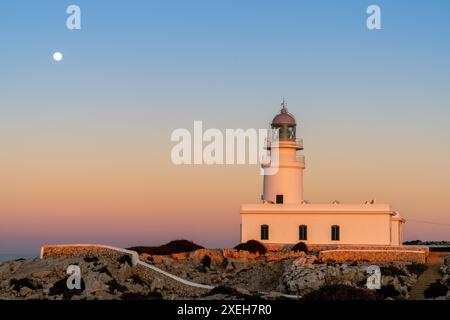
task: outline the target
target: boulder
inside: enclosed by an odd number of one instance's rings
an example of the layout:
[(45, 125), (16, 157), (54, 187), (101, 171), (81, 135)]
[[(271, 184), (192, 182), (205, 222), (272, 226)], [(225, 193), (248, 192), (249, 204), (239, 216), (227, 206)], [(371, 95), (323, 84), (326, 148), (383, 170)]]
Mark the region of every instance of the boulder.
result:
[(225, 258), (244, 259), (255, 259), (259, 257), (260, 255), (258, 252), (254, 253), (250, 253), (249, 251), (232, 249), (224, 249), (223, 251), (223, 255)]
[(278, 261), (285, 260), (302, 257), (304, 257), (307, 255), (303, 252), (292, 252), (284, 253), (280, 252), (276, 252), (274, 253), (270, 253), (266, 254), (266, 261), (269, 262), (273, 262)]
[(293, 266), (295, 267), (303, 265), (311, 265), (318, 261), (318, 259), (316, 256), (312, 255), (305, 255), (297, 259), (293, 262)]
[(354, 285), (359, 282), (363, 281), (368, 278), (364, 267), (358, 266), (350, 266), (346, 264), (340, 265), (331, 265), (306, 263), (308, 257), (303, 257), (294, 261), (291, 266), (283, 274), (281, 280), (281, 288), (292, 294), (302, 295), (318, 289), (327, 284), (341, 284)]
[(226, 271), (230, 272), (231, 271), (235, 269), (235, 267), (232, 261), (230, 260), (228, 260), (226, 267)]
[(155, 264), (163, 264), (167, 266), (171, 265), (172, 264), (174, 260), (169, 256), (161, 255), (153, 255), (152, 258), (152, 262)]
[(244, 288), (238, 287), (236, 288), (236, 292), (237, 292), (243, 295), (250, 295), (250, 291)]
[(94, 295), (102, 293), (107, 291), (108, 290), (108, 286), (109, 285), (105, 284), (113, 279), (108, 274), (104, 273), (89, 272), (84, 276), (85, 278), (85, 290), (88, 296), (89, 295)]
[(25, 297), (31, 294), (32, 292), (33, 294), (33, 290), (27, 287), (22, 287), (19, 292), (19, 293), (21, 297)]
[(170, 255), (172, 259), (177, 260), (185, 260), (189, 257), (189, 253), (185, 252), (180, 252), (182, 253), (174, 253)]
[(444, 257), (444, 264), (449, 267), (450, 267), (450, 255), (448, 255)]
[(193, 262), (197, 264), (201, 262), (204, 258), (206, 256), (208, 256), (211, 260), (211, 265), (214, 269), (223, 265), (224, 257), (224, 256), (221, 250), (211, 249), (200, 249), (194, 251), (189, 254), (189, 258), (193, 260)]
[(150, 291), (153, 292), (157, 291), (159, 292), (163, 290), (164, 288), (164, 281), (160, 278), (154, 278), (150, 285)]

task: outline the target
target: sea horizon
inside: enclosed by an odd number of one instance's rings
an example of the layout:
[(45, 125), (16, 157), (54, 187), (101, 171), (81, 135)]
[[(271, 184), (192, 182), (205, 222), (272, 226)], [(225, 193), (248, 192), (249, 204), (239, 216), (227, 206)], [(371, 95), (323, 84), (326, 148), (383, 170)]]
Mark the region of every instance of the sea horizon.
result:
[(0, 253), (0, 262), (2, 262), (20, 259), (27, 259), (36, 257), (40, 256), (36, 253)]

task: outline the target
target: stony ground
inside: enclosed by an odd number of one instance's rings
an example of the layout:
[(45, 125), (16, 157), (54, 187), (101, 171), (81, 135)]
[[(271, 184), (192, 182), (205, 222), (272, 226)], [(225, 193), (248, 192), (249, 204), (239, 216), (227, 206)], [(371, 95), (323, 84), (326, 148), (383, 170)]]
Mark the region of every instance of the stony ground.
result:
[[(50, 257), (43, 259), (18, 260), (0, 263), (0, 299), (182, 299), (243, 299), (256, 298), (273, 299), (282, 298), (280, 293), (302, 296), (328, 285), (341, 284), (366, 289), (367, 271), (368, 264), (360, 263), (321, 263), (315, 254), (296, 253), (281, 251), (261, 255), (231, 249), (215, 250), (202, 249), (189, 253), (183, 253), (166, 256), (157, 256), (141, 255), (140, 259), (178, 276), (199, 283), (217, 286), (212, 290), (191, 288), (140, 266), (132, 266), (129, 257), (118, 254), (109, 254), (87, 255), (75, 257)], [(418, 278), (417, 266), (412, 266), (405, 263), (380, 264), (382, 275), (382, 289), (378, 291), (382, 298), (395, 299), (408, 299), (411, 288)], [(83, 283), (81, 290), (68, 290), (66, 284), (67, 277), (66, 270), (69, 265), (78, 265), (82, 272)], [(450, 286), (450, 257), (441, 268), (442, 276), (441, 283)]]

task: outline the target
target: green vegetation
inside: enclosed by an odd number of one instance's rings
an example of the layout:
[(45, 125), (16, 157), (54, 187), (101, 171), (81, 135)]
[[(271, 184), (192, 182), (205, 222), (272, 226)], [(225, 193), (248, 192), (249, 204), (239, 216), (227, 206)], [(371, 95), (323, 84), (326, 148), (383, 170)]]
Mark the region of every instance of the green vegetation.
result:
[(118, 260), (118, 261), (120, 264), (124, 264), (126, 263), (130, 266), (132, 266), (132, 259), (130, 255), (125, 255), (121, 256)]
[(201, 266), (204, 268), (210, 268), (211, 264), (211, 258), (207, 255), (205, 255), (201, 261)]
[(67, 283), (68, 277), (66, 277), (56, 282), (49, 290), (49, 296), (59, 295), (61, 294), (63, 295), (63, 299), (68, 300), (69, 300), (75, 295), (79, 295), (83, 292), (85, 288), (85, 284), (83, 279), (81, 279), (81, 288), (79, 289), (73, 289), (71, 290), (67, 288)]
[(296, 252), (303, 252), (308, 253), (308, 249), (306, 244), (303, 242), (299, 242), (293, 246), (291, 250), (291, 251)]
[(261, 243), (255, 240), (250, 240), (245, 243), (242, 243), (234, 247), (236, 248), (233, 248), (239, 251), (247, 251), (251, 253), (258, 253), (262, 255), (266, 253), (267, 251), (266, 247)]
[(235, 295), (240, 294), (234, 288), (222, 285), (215, 287), (205, 294), (204, 295), (204, 296), (208, 296), (218, 294), (231, 295)]
[(145, 283), (143, 279), (138, 275), (137, 274), (133, 274), (133, 276), (131, 278), (135, 284), (145, 285)]
[(403, 245), (426, 245), (424, 246), (431, 245), (441, 245), (445, 246), (450, 245), (450, 241), (429, 241), (415, 240), (411, 240), (413, 241), (409, 241), (403, 242)]
[(218, 294), (232, 296), (235, 298), (239, 299), (248, 300), (259, 300), (261, 299), (261, 295), (257, 293), (244, 294), (231, 287), (221, 285), (216, 287), (212, 289), (208, 292), (203, 295), (203, 297), (205, 297)]
[(340, 284), (335, 285), (327, 285), (315, 291), (308, 293), (301, 299), (306, 300), (377, 300), (382, 299), (376, 292), (368, 289), (364, 289)]
[(109, 291), (111, 294), (115, 294), (116, 290), (118, 292), (123, 292), (121, 293), (128, 291), (127, 287), (118, 283), (116, 279), (113, 278), (113, 279), (109, 281), (106, 283), (109, 287)]
[[(32, 290), (36, 290), (37, 288), (33, 283), (32, 279), (24, 278), (22, 279), (11, 279), (10, 282), (10, 286), (12, 286), (14, 291), (21, 291), (19, 290), (23, 287), (26, 287)], [(41, 285), (40, 288), (42, 288)]]
[(104, 273), (111, 277), (112, 277), (112, 275), (108, 268), (105, 266), (103, 266), (103, 267), (97, 270), (97, 272), (102, 273)]
[(418, 263), (411, 263), (413, 264), (408, 264), (406, 267), (408, 271), (412, 274), (416, 274), (418, 278), (423, 272), (425, 272), (426, 271), (428, 267), (426, 264)]
[(191, 252), (199, 249), (203, 249), (205, 248), (191, 241), (185, 240), (175, 240), (165, 244), (157, 247), (153, 246), (154, 247), (148, 246), (141, 246), (126, 248), (129, 250), (136, 251), (139, 255), (144, 253), (152, 255), (169, 255), (175, 253)]
[(155, 292), (151, 292), (145, 295), (145, 294), (130, 292), (126, 292), (120, 295), (122, 296), (118, 297), (123, 300), (147, 300), (162, 299), (162, 297), (161, 293)]
[(390, 266), (382, 266), (380, 267), (382, 275), (387, 276), (391, 276), (395, 277), (396, 276), (407, 276), (406, 272), (403, 270), (393, 265), (388, 265)]
[(424, 294), (425, 298), (436, 298), (442, 296), (446, 296), (448, 289), (445, 285), (441, 284), (439, 281), (435, 281), (437, 282), (430, 284), (428, 288), (424, 291)]
[(396, 290), (394, 286), (391, 283), (390, 285), (384, 286), (383, 285), (379, 291), (379, 295), (380, 294), (385, 298), (395, 298), (399, 296), (400, 296), (400, 292)]
[(89, 263), (93, 262), (97, 262), (99, 261), (98, 257), (92, 256), (88, 256), (84, 258), (84, 261)]

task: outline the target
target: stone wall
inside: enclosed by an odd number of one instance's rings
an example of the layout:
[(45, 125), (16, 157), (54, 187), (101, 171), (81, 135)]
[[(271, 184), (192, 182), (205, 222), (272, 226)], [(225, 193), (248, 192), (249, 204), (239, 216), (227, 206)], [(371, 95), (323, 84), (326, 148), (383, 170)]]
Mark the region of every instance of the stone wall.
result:
[(319, 259), (323, 261), (331, 261), (338, 262), (355, 261), (378, 262), (407, 262), (426, 263), (426, 255), (424, 251), (402, 250), (354, 250), (356, 249), (348, 250), (340, 249), (338, 250), (331, 250), (321, 251), (319, 254)]
[(92, 255), (96, 255), (117, 257), (118, 255), (123, 256), (124, 254), (130, 256), (131, 261), (133, 265), (136, 265), (139, 259), (138, 253), (128, 250), (105, 245), (85, 244), (69, 244), (67, 245), (52, 245), (42, 246), (40, 256), (41, 259), (48, 257), (74, 257)]
[(307, 248), (311, 251), (317, 251), (340, 250), (377, 250), (384, 251), (382, 250), (409, 251), (420, 251), (424, 253), (425, 257), (429, 257), (429, 247), (423, 246), (390, 246), (368, 245), (342, 245), (338, 244), (334, 245), (321, 245), (309, 244)]
[[(310, 244), (306, 243), (307, 247), (309, 251), (316, 251), (339, 250), (395, 250), (416, 251), (420, 251), (424, 252), (426, 258), (428, 257), (430, 252), (429, 247), (425, 246), (395, 246), (373, 245), (359, 245), (337, 244)], [(270, 244), (265, 244), (266, 248), (270, 251), (274, 252), (279, 251), (285, 251), (290, 249), (294, 245)]]

